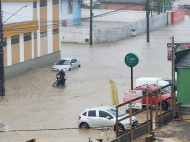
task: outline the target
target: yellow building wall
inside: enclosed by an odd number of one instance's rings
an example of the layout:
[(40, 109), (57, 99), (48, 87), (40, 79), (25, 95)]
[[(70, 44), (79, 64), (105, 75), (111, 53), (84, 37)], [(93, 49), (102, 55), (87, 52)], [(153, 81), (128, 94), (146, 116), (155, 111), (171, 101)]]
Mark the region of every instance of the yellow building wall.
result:
[(15, 64), (20, 63), (20, 45), (18, 42), (17, 44), (13, 44), (11, 45), (12, 53), (12, 64)]
[(53, 29), (59, 29), (59, 4), (55, 4), (54, 6), (53, 4), (53, 24), (52, 22), (53, 26)]
[(55, 34), (53, 34), (53, 52), (59, 51), (59, 33)]
[(24, 44), (24, 61), (32, 59), (32, 53), (31, 40), (27, 41), (25, 41)]
[(48, 54), (48, 47), (47, 36), (43, 37), (40, 38), (40, 42), (41, 50), (40, 49), (41, 52), (41, 56)]

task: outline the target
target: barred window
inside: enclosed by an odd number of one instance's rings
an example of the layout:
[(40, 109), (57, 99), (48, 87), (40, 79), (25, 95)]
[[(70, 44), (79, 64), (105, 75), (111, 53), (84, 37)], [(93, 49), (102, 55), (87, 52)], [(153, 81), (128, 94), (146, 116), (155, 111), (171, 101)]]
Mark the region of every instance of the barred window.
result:
[(40, 32), (40, 37), (44, 37), (47, 36), (47, 32), (42, 32), (41, 34)]
[(53, 5), (58, 4), (59, 4), (59, 0), (53, 0)]
[(17, 39), (12, 39), (11, 42), (11, 44), (15, 44), (19, 43), (19, 38), (15, 38)]
[(72, 14), (73, 13), (72, 9), (73, 11), (73, 0), (68, 0), (68, 14)]
[(25, 41), (31, 40), (31, 35), (27, 36), (25, 36), (24, 38), (24, 42)]
[(53, 29), (53, 34), (59, 33), (59, 29), (55, 29), (54, 31)]
[(47, 1), (43, 1), (45, 2), (40, 2), (40, 7), (47, 6)]
[(33, 8), (36, 8), (37, 7), (37, 3), (35, 2), (33, 2)]
[(34, 39), (38, 38), (37, 37), (37, 34), (34, 34)]

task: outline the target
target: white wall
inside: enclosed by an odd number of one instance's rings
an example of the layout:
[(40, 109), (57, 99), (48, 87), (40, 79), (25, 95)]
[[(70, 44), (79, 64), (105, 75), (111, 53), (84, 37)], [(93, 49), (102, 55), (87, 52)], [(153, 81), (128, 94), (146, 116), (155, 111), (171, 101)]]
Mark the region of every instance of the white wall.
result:
[[(3, 22), (6, 21), (6, 22), (2, 24), (7, 24), (20, 22), (29, 21), (33, 20), (33, 1), (30, 2), (24, 1), (21, 2), (17, 1), (16, 2), (10, 1), (11, 2), (7, 1), (8, 2), (2, 1), (2, 6)], [(25, 6), (27, 5), (27, 7), (24, 7)], [(23, 6), (24, 8), (22, 8)], [(13, 15), (14, 14), (16, 15)], [(9, 18), (11, 19), (8, 19)]]

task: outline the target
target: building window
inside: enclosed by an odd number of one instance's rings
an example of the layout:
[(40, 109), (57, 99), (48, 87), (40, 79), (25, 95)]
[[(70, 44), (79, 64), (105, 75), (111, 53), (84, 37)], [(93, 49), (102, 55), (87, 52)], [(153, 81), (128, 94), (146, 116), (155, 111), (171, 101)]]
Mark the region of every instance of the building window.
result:
[(31, 35), (27, 36), (25, 36), (24, 38), (24, 42), (25, 41), (31, 40)]
[(73, 1), (72, 0), (68, 0), (68, 14), (72, 14), (73, 13), (72, 9), (73, 11)]
[(53, 0), (53, 5), (58, 4), (59, 4), (59, 0)]
[(36, 8), (37, 7), (37, 3), (35, 2), (33, 2), (33, 8)]
[(11, 42), (11, 44), (15, 44), (19, 43), (19, 38), (15, 38), (17, 39), (12, 39)]
[(44, 37), (47, 36), (47, 32), (42, 32), (41, 34), (40, 32), (40, 37)]
[(34, 39), (38, 38), (37, 37), (37, 34), (34, 34)]
[(59, 29), (55, 29), (54, 31), (53, 29), (53, 34), (59, 33)]
[(47, 6), (47, 1), (43, 1), (45, 2), (40, 2), (40, 7)]

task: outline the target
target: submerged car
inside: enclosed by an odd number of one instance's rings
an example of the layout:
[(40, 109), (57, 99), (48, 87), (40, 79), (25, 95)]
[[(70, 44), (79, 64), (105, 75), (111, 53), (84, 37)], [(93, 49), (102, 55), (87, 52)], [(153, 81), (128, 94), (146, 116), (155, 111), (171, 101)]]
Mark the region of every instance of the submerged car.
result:
[[(111, 107), (102, 106), (100, 107), (94, 107), (85, 109), (80, 115), (79, 117), (78, 124), (79, 128), (99, 128), (112, 126), (115, 130), (116, 120), (116, 109)], [(128, 118), (118, 123), (118, 129), (121, 130), (125, 130), (130, 128), (130, 118)], [(124, 114), (122, 111), (118, 110), (118, 119), (124, 118), (125, 117), (129, 115), (130, 114)], [(132, 125), (133, 127), (137, 125), (138, 125), (138, 121), (135, 116), (132, 116)]]
[(54, 71), (58, 71), (58, 72), (62, 69), (64, 71), (70, 70), (68, 71), (75, 69), (75, 68), (79, 68), (81, 66), (80, 61), (74, 58), (64, 58), (59, 60), (58, 60), (52, 68), (51, 70)]

